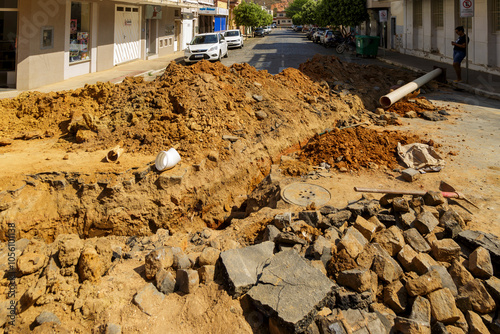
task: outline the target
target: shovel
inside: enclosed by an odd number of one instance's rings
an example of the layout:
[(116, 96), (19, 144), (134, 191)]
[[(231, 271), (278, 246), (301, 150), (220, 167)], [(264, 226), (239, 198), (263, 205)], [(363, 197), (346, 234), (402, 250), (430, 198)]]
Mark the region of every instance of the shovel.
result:
[[(393, 194), (406, 195), (417, 195), (422, 196), (426, 194), (426, 191), (412, 190), (402, 190), (382, 189), (368, 188), (354, 187), (354, 190), (358, 192), (377, 193)], [(475, 207), (479, 209), (475, 204), (465, 197), (462, 193), (458, 192), (450, 185), (443, 181), (441, 181), (440, 188), (443, 197), (447, 198), (460, 199), (464, 200)]]

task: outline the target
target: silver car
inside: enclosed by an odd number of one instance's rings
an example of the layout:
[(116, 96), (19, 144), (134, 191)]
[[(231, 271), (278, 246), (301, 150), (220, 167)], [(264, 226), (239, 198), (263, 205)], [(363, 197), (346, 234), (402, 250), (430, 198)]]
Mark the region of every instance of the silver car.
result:
[(218, 32), (199, 34), (194, 36), (193, 40), (189, 43), (184, 51), (184, 59), (185, 63), (192, 63), (197, 62), (204, 59), (212, 61), (220, 61), (223, 56), (226, 57), (228, 56), (228, 46), (226, 41), (222, 33)]
[(237, 47), (241, 48), (244, 46), (244, 42), (243, 37), (241, 34), (240, 30), (228, 30), (224, 32), (224, 36), (226, 40), (228, 47)]

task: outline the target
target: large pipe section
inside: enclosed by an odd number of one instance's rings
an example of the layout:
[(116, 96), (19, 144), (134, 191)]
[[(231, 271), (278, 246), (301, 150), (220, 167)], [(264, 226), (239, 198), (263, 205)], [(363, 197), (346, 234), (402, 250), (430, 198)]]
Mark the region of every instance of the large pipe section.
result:
[(396, 102), (408, 94), (416, 90), (423, 85), (439, 76), (442, 72), (442, 68), (437, 68), (432, 71), (399, 88), (380, 98), (379, 103), (384, 108), (389, 108), (392, 104)]

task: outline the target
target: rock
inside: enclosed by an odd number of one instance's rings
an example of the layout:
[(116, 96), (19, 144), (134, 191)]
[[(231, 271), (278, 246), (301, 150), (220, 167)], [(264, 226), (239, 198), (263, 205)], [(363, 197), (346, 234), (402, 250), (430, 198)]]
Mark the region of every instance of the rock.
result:
[(104, 273), (105, 273), (103, 264), (100, 258), (95, 249), (91, 247), (88, 247), (83, 249), (81, 253), (80, 258), (78, 265), (78, 272), (81, 282), (88, 280), (91, 282), (97, 282)]
[(431, 304), (431, 312), (433, 317), (438, 321), (442, 322), (446, 324), (451, 324), (458, 320), (460, 317), (458, 313), (459, 311), (456, 307), (453, 296), (450, 290), (445, 288), (429, 293), (428, 298)]
[(460, 317), (453, 325), (462, 329), (464, 333), (468, 333), (469, 331), (469, 327), (466, 319), (464, 314), (459, 310), (458, 309), (458, 313)]
[(257, 101), (259, 102), (263, 101), (263, 96), (261, 95), (254, 94), (252, 97)]
[(148, 279), (152, 279), (160, 269), (167, 269), (171, 267), (173, 263), (173, 253), (170, 247), (161, 247), (152, 251), (146, 255), (145, 260), (145, 274)]
[(257, 283), (257, 276), (261, 271), (265, 261), (273, 256), (274, 244), (273, 242), (263, 242), (263, 243), (240, 249), (234, 249), (223, 252), (220, 255), (221, 261), (228, 277), (228, 281), (230, 293), (236, 297), (242, 295)]
[(431, 309), (429, 300), (421, 296), (417, 296), (414, 301), (412, 306), (412, 310), (410, 315), (410, 319), (424, 322), (430, 326), (431, 318)]
[(199, 276), (198, 271), (190, 269), (178, 269), (176, 275), (176, 283), (179, 290), (187, 294), (192, 293), (199, 287)]
[(492, 276), (487, 280), (484, 281), (485, 286), (490, 294), (495, 300), (499, 301), (500, 299), (500, 279), (496, 277)]
[(200, 282), (204, 284), (209, 284), (207, 283), (213, 282), (215, 274), (215, 266), (213, 265), (205, 265), (198, 269), (198, 273), (200, 278)]
[(275, 239), (275, 243), (278, 244), (283, 244), (288, 245), (291, 247), (296, 244), (305, 245), (308, 243), (305, 240), (300, 238), (292, 232), (280, 232), (276, 238)]
[(441, 191), (429, 191), (424, 195), (424, 199), (425, 205), (434, 206), (436, 206), (445, 203), (446, 201)]
[(455, 303), (458, 309), (462, 312), (464, 313), (470, 310), (472, 310), (472, 306), (471, 301), (469, 296), (465, 295), (457, 295), (455, 299)]
[(465, 285), (459, 288), (459, 294), (462, 295), (469, 296), (470, 298), (471, 304), (474, 311), (483, 314), (490, 313), (496, 309), (496, 304), (494, 300), (488, 292), (482, 283), (480, 279), (475, 279), (469, 282)]
[(441, 278), (438, 272), (433, 270), (417, 278), (409, 280), (406, 284), (406, 289), (409, 295), (413, 297), (416, 296), (424, 296), (430, 293), (443, 287), (442, 283)]
[(220, 251), (218, 249), (211, 247), (205, 247), (202, 252), (200, 256), (198, 261), (200, 266), (211, 265), (215, 265), (220, 255)]
[(458, 234), (457, 241), (472, 249), (475, 249), (480, 246), (484, 248), (489, 251), (492, 261), (496, 266), (500, 266), (500, 238), (492, 234), (478, 231), (467, 230)]
[(175, 290), (176, 284), (176, 280), (172, 273), (163, 268), (161, 268), (156, 274), (155, 278), (156, 284), (156, 288), (162, 293), (166, 295), (174, 292)]
[(267, 118), (268, 117), (267, 113), (261, 110), (259, 110), (255, 112), (255, 115), (258, 120), (263, 120)]
[(440, 265), (434, 265), (430, 267), (430, 271), (436, 270), (439, 275), (440, 276), (443, 288), (445, 287), (449, 289), (455, 297), (456, 296), (458, 295), (458, 290), (451, 276), (445, 267)]
[(362, 252), (365, 246), (368, 242), (366, 238), (356, 229), (354, 227), (350, 227), (345, 234), (341, 239), (337, 246), (337, 250), (345, 250), (354, 260)]
[(469, 257), (469, 269), (473, 275), (479, 278), (486, 279), (490, 278), (493, 274), (493, 266), (491, 260), (490, 253), (484, 248), (480, 246), (471, 253)]
[(405, 244), (403, 235), (400, 229), (396, 226), (391, 226), (391, 227), (375, 234), (374, 238), (374, 242), (379, 244), (388, 252), (390, 256), (396, 256)]
[(375, 255), (373, 262), (372, 269), (377, 275), (381, 279), (385, 282), (389, 283), (394, 281), (398, 279), (403, 275), (403, 271), (399, 265), (392, 257), (388, 257), (379, 255)]
[(361, 216), (357, 216), (356, 220), (354, 224), (354, 228), (355, 228), (369, 241), (371, 241), (373, 236), (378, 229), (377, 225), (373, 223), (368, 221)]
[(360, 294), (353, 291), (349, 291), (344, 288), (340, 288), (342, 289), (338, 290), (336, 295), (337, 301), (337, 307), (343, 310), (354, 309), (366, 309), (369, 305), (373, 303), (372, 294), (370, 291), (366, 291)]
[(17, 268), (18, 272), (22, 275), (26, 275), (34, 273), (41, 269), (45, 266), (48, 259), (45, 255), (41, 254), (34, 253), (28, 252), (24, 252), (17, 260)]
[(322, 218), (321, 213), (318, 211), (300, 211), (298, 215), (298, 219), (304, 221), (309, 225), (313, 227), (317, 227), (319, 222)]
[(474, 334), (478, 334), (489, 333), (488, 329), (479, 315), (474, 312), (470, 311), (467, 311), (466, 316), (467, 321), (469, 328), (469, 332), (467, 333)]
[(338, 228), (351, 218), (352, 214), (351, 211), (347, 210), (343, 210), (327, 215), (327, 219), (329, 219), (330, 224)]
[(408, 212), (401, 213), (399, 217), (399, 221), (404, 229), (406, 229), (413, 228), (415, 219), (416, 219), (415, 212), (413, 209), (409, 209), (411, 210)]
[(420, 172), (412, 168), (407, 168), (401, 172), (401, 175), (404, 180), (408, 182), (413, 182), (419, 178), (420, 176)]
[(267, 225), (265, 231), (264, 230), (263, 240), (265, 241), (269, 241), (274, 242), (280, 231), (276, 226), (272, 225)]
[(440, 226), (444, 227), (449, 236), (454, 239), (458, 234), (462, 232), (465, 227), (465, 223), (458, 213), (453, 210), (448, 210), (442, 214), (439, 220)]
[(397, 258), (399, 262), (403, 267), (406, 271), (415, 271), (413, 264), (413, 259), (417, 256), (417, 252), (408, 244), (406, 244), (399, 253), (398, 252)]
[(116, 324), (110, 323), (109, 322), (106, 326), (106, 328), (104, 334), (121, 334), (121, 326)]
[(410, 208), (407, 200), (403, 197), (397, 197), (393, 199), (393, 208), (395, 212), (402, 213), (409, 212), (410, 210)]
[(38, 326), (43, 324), (44, 323), (49, 322), (53, 322), (59, 324), (61, 324), (61, 322), (57, 316), (53, 313), (48, 311), (43, 311), (36, 317), (35, 321), (35, 325)]
[(44, 276), (36, 281), (36, 284), (29, 287), (21, 297), (18, 302), (19, 312), (23, 312), (33, 305), (41, 296), (45, 294), (47, 287), (47, 281)]
[(327, 272), (325, 264), (320, 260), (312, 260), (310, 263), (313, 267), (319, 270), (326, 276), (327, 274)]
[(458, 288), (465, 285), (470, 282), (474, 280), (474, 278), (470, 272), (461, 264), (459, 260), (454, 260), (448, 270), (455, 284)]
[(434, 257), (437, 261), (446, 262), (451, 262), (454, 260), (459, 258), (460, 254), (460, 246), (452, 239), (444, 239), (440, 240), (433, 241), (432, 248), (432, 252)]
[(447, 329), (445, 325), (442, 322), (436, 321), (433, 325), (431, 329), (433, 334), (450, 334)]
[(433, 214), (427, 211), (425, 211), (418, 215), (416, 220), (415, 221), (415, 226), (421, 234), (426, 234), (431, 233), (436, 226), (438, 226), (439, 222)]
[(353, 269), (351, 270), (347, 270), (340, 272), (337, 278), (337, 283), (341, 285), (349, 287), (356, 291), (361, 293), (370, 289), (372, 284), (371, 279), (371, 275), (370, 270), (366, 269)]
[(406, 309), (408, 300), (406, 291), (401, 281), (397, 280), (387, 285), (384, 289), (384, 293), (383, 297), (384, 303), (392, 309), (396, 314), (404, 312)]
[(427, 253), (431, 251), (431, 247), (418, 231), (415, 227), (410, 229), (403, 232), (404, 238), (407, 244), (408, 244), (417, 252), (422, 252)]
[(133, 301), (139, 308), (144, 313), (151, 316), (154, 312), (154, 311), (158, 306), (164, 299), (165, 295), (161, 293), (156, 289), (152, 283), (149, 283), (145, 286), (134, 296)]
[(179, 253), (174, 253), (173, 258), (173, 262), (172, 267), (177, 270), (182, 269), (187, 269), (191, 268), (191, 262), (188, 255), (185, 254), (181, 252), (177, 252)]
[(59, 248), (58, 257), (60, 263), (62, 267), (67, 267), (76, 266), (80, 257), (81, 251), (83, 247), (83, 242), (78, 235), (74, 234), (64, 234), (58, 236), (55, 242), (59, 244)]
[(394, 329), (402, 333), (409, 334), (430, 334), (431, 332), (429, 325), (421, 321), (415, 320), (397, 316), (395, 319), (394, 324)]
[(460, 328), (455, 326), (449, 325), (445, 327), (446, 331), (445, 333), (448, 334), (468, 334), (465, 332)]
[(332, 246), (331, 242), (322, 236), (321, 235), (316, 238), (316, 239), (313, 244), (310, 248), (310, 255), (315, 259), (320, 260), (326, 248), (327, 251), (331, 250)]
[(248, 295), (266, 315), (276, 315), (286, 326), (295, 331), (303, 331), (308, 327), (318, 310), (331, 301), (333, 289), (337, 286), (317, 269), (312, 267), (307, 261), (294, 250), (288, 250), (276, 254), (265, 265), (259, 278), (258, 284), (249, 290)]
[(414, 258), (412, 262), (413, 267), (414, 267), (416, 272), (420, 275), (422, 275), (428, 272), (432, 266), (437, 265), (439, 264), (428, 254), (426, 253), (418, 253)]

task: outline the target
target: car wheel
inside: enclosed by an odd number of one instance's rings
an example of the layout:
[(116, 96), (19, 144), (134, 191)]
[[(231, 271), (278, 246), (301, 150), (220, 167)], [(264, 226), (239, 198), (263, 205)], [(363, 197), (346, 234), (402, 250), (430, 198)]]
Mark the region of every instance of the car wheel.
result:
[(336, 47), (336, 51), (337, 53), (342, 54), (345, 50), (345, 45), (343, 44), (341, 44)]
[(218, 61), (220, 62), (222, 58), (222, 53), (223, 52), (219, 51)]
[(225, 56), (224, 54), (224, 58), (228, 58), (228, 51), (227, 49)]

